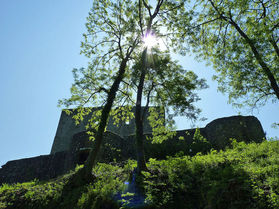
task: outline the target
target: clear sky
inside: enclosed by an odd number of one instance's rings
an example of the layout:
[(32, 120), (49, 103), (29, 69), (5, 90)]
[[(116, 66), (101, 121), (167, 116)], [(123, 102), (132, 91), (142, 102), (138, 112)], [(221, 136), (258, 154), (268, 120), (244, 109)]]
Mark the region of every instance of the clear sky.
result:
[[(42, 1), (30, 0), (1, 0), (0, 5), (0, 78), (0, 166), (11, 160), (49, 154), (56, 131), (61, 111), (57, 106), (57, 100), (69, 96), (69, 91), (72, 81), (72, 68), (86, 66), (87, 61), (80, 53), (80, 43), (85, 28), (86, 18), (93, 0), (46, 0)], [(210, 88), (199, 93), (202, 99), (198, 104), (203, 110), (202, 116), (207, 117), (207, 121), (196, 124), (202, 127), (209, 122), (217, 118), (226, 116), (237, 115), (239, 111), (227, 104), (227, 96), (217, 92), (216, 88), (217, 84), (211, 81), (212, 69), (203, 63), (198, 63), (191, 57), (179, 58), (182, 65), (208, 80)], [(279, 109), (278, 105), (270, 104), (253, 113), (261, 122), (268, 136), (279, 136), (279, 130), (270, 127), (273, 122), (278, 122)], [(183, 129), (190, 128), (190, 123), (187, 119), (177, 118), (178, 128)], [(243, 110), (242, 115), (250, 115), (251, 113)]]

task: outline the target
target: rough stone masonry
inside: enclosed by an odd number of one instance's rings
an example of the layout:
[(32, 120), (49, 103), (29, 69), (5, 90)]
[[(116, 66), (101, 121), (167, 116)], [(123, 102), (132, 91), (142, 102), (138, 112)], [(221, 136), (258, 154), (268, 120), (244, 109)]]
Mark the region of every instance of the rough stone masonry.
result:
[[(86, 133), (85, 124), (75, 126), (75, 121), (69, 116), (62, 112), (50, 155), (45, 155), (29, 158), (11, 161), (7, 162), (0, 170), (0, 183), (10, 183), (30, 181), (34, 179), (43, 180), (47, 180), (62, 175), (75, 168), (76, 164), (83, 164), (87, 157), (93, 142), (89, 141), (89, 137)], [(205, 137), (215, 149), (222, 149), (230, 144), (230, 139), (235, 137), (238, 141), (253, 142), (260, 142), (264, 140), (265, 136), (263, 129), (259, 120), (253, 116), (234, 116), (230, 117), (220, 118), (208, 123), (204, 128), (200, 128), (201, 135)], [(134, 121), (131, 121), (130, 124), (122, 123), (122, 129), (112, 125), (114, 121), (110, 121), (111, 125), (109, 125), (103, 143), (102, 148), (99, 154), (99, 162), (121, 161), (129, 159), (135, 159), (135, 141), (133, 133), (135, 128)], [(189, 129), (187, 130), (178, 130), (175, 137), (165, 141), (161, 144), (153, 144), (147, 139), (145, 145), (146, 158), (153, 158), (162, 159), (168, 156), (172, 156), (181, 151), (186, 155), (191, 155), (190, 147), (193, 140), (195, 129)], [(145, 130), (145, 137), (152, 135), (150, 126), (146, 123)], [(185, 138), (181, 141), (181, 136)]]

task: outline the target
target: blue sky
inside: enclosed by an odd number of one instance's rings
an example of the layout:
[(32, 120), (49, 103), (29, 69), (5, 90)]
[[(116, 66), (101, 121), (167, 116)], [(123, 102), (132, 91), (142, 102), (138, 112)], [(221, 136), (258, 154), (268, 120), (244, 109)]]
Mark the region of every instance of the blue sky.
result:
[[(1, 66), (0, 89), (0, 166), (11, 160), (49, 154), (59, 120), (61, 110), (57, 106), (57, 100), (69, 96), (69, 91), (72, 81), (72, 68), (86, 66), (87, 61), (80, 53), (80, 43), (85, 28), (86, 18), (93, 0), (61, 0), (57, 1), (53, 0), (42, 1), (28, 0), (15, 0), (11, 1), (3, 0), (0, 3), (0, 62)], [(238, 114), (239, 110), (233, 109), (227, 102), (227, 96), (217, 92), (216, 88), (217, 84), (211, 81), (212, 69), (203, 63), (198, 63), (191, 57), (178, 57), (182, 65), (208, 80), (210, 88), (199, 93), (202, 99), (198, 104), (203, 111), (202, 115), (209, 120), (196, 124), (201, 127), (207, 123), (219, 117), (224, 117)], [(254, 111), (254, 115), (259, 118), (268, 136), (279, 136), (279, 130), (269, 128), (272, 123), (278, 121), (279, 109), (276, 105), (269, 104), (259, 110), (259, 113)], [(179, 129), (191, 128), (188, 120), (181, 118), (177, 119)], [(243, 115), (249, 115), (252, 113), (242, 110)]]

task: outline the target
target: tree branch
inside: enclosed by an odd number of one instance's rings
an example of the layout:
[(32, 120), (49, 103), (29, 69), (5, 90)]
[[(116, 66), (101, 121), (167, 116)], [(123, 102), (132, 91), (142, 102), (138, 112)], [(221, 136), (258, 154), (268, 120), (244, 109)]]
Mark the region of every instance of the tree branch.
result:
[(279, 48), (276, 42), (272, 36), (272, 39), (270, 39), (270, 42), (274, 49), (279, 59)]
[(264, 61), (262, 57), (258, 51), (254, 43), (240, 27), (232, 18), (232, 16), (230, 16), (230, 18), (225, 17), (218, 9), (211, 0), (209, 0), (212, 6), (219, 15), (224, 21), (226, 21), (232, 25), (237, 31), (240, 35), (246, 42), (250, 47), (256, 59), (262, 68), (268, 78), (270, 82), (270, 84), (277, 98), (279, 99), (279, 87), (275, 78), (273, 74), (267, 65)]

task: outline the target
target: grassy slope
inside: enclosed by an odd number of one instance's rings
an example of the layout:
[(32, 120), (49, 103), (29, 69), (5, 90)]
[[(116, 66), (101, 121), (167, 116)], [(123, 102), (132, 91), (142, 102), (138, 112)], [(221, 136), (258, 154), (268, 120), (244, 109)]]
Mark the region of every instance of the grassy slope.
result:
[[(193, 157), (183, 156), (172, 157), (162, 161), (151, 159), (148, 164), (149, 172), (145, 172), (143, 178), (137, 180), (143, 182), (147, 204), (143, 207), (148, 208), (158, 208), (195, 209), (199, 208), (208, 209), (221, 209), (226, 208), (230, 209), (259, 208), (279, 208), (279, 141), (266, 141), (260, 144), (232, 143), (232, 148), (222, 152), (213, 151), (206, 155), (197, 155)], [(57, 179), (47, 182), (40, 182), (36, 181), (20, 184), (9, 185), (5, 184), (0, 187), (0, 209), (9, 208), (17, 209), (32, 208), (65, 208), (120, 208), (121, 198), (123, 203), (129, 198), (122, 198), (120, 194), (132, 195), (127, 192), (127, 183), (125, 184), (135, 166), (135, 161), (127, 161), (124, 166), (100, 164), (94, 170), (95, 175), (98, 176), (97, 181), (89, 185), (78, 188), (64, 195), (63, 186), (71, 174), (68, 174)]]

